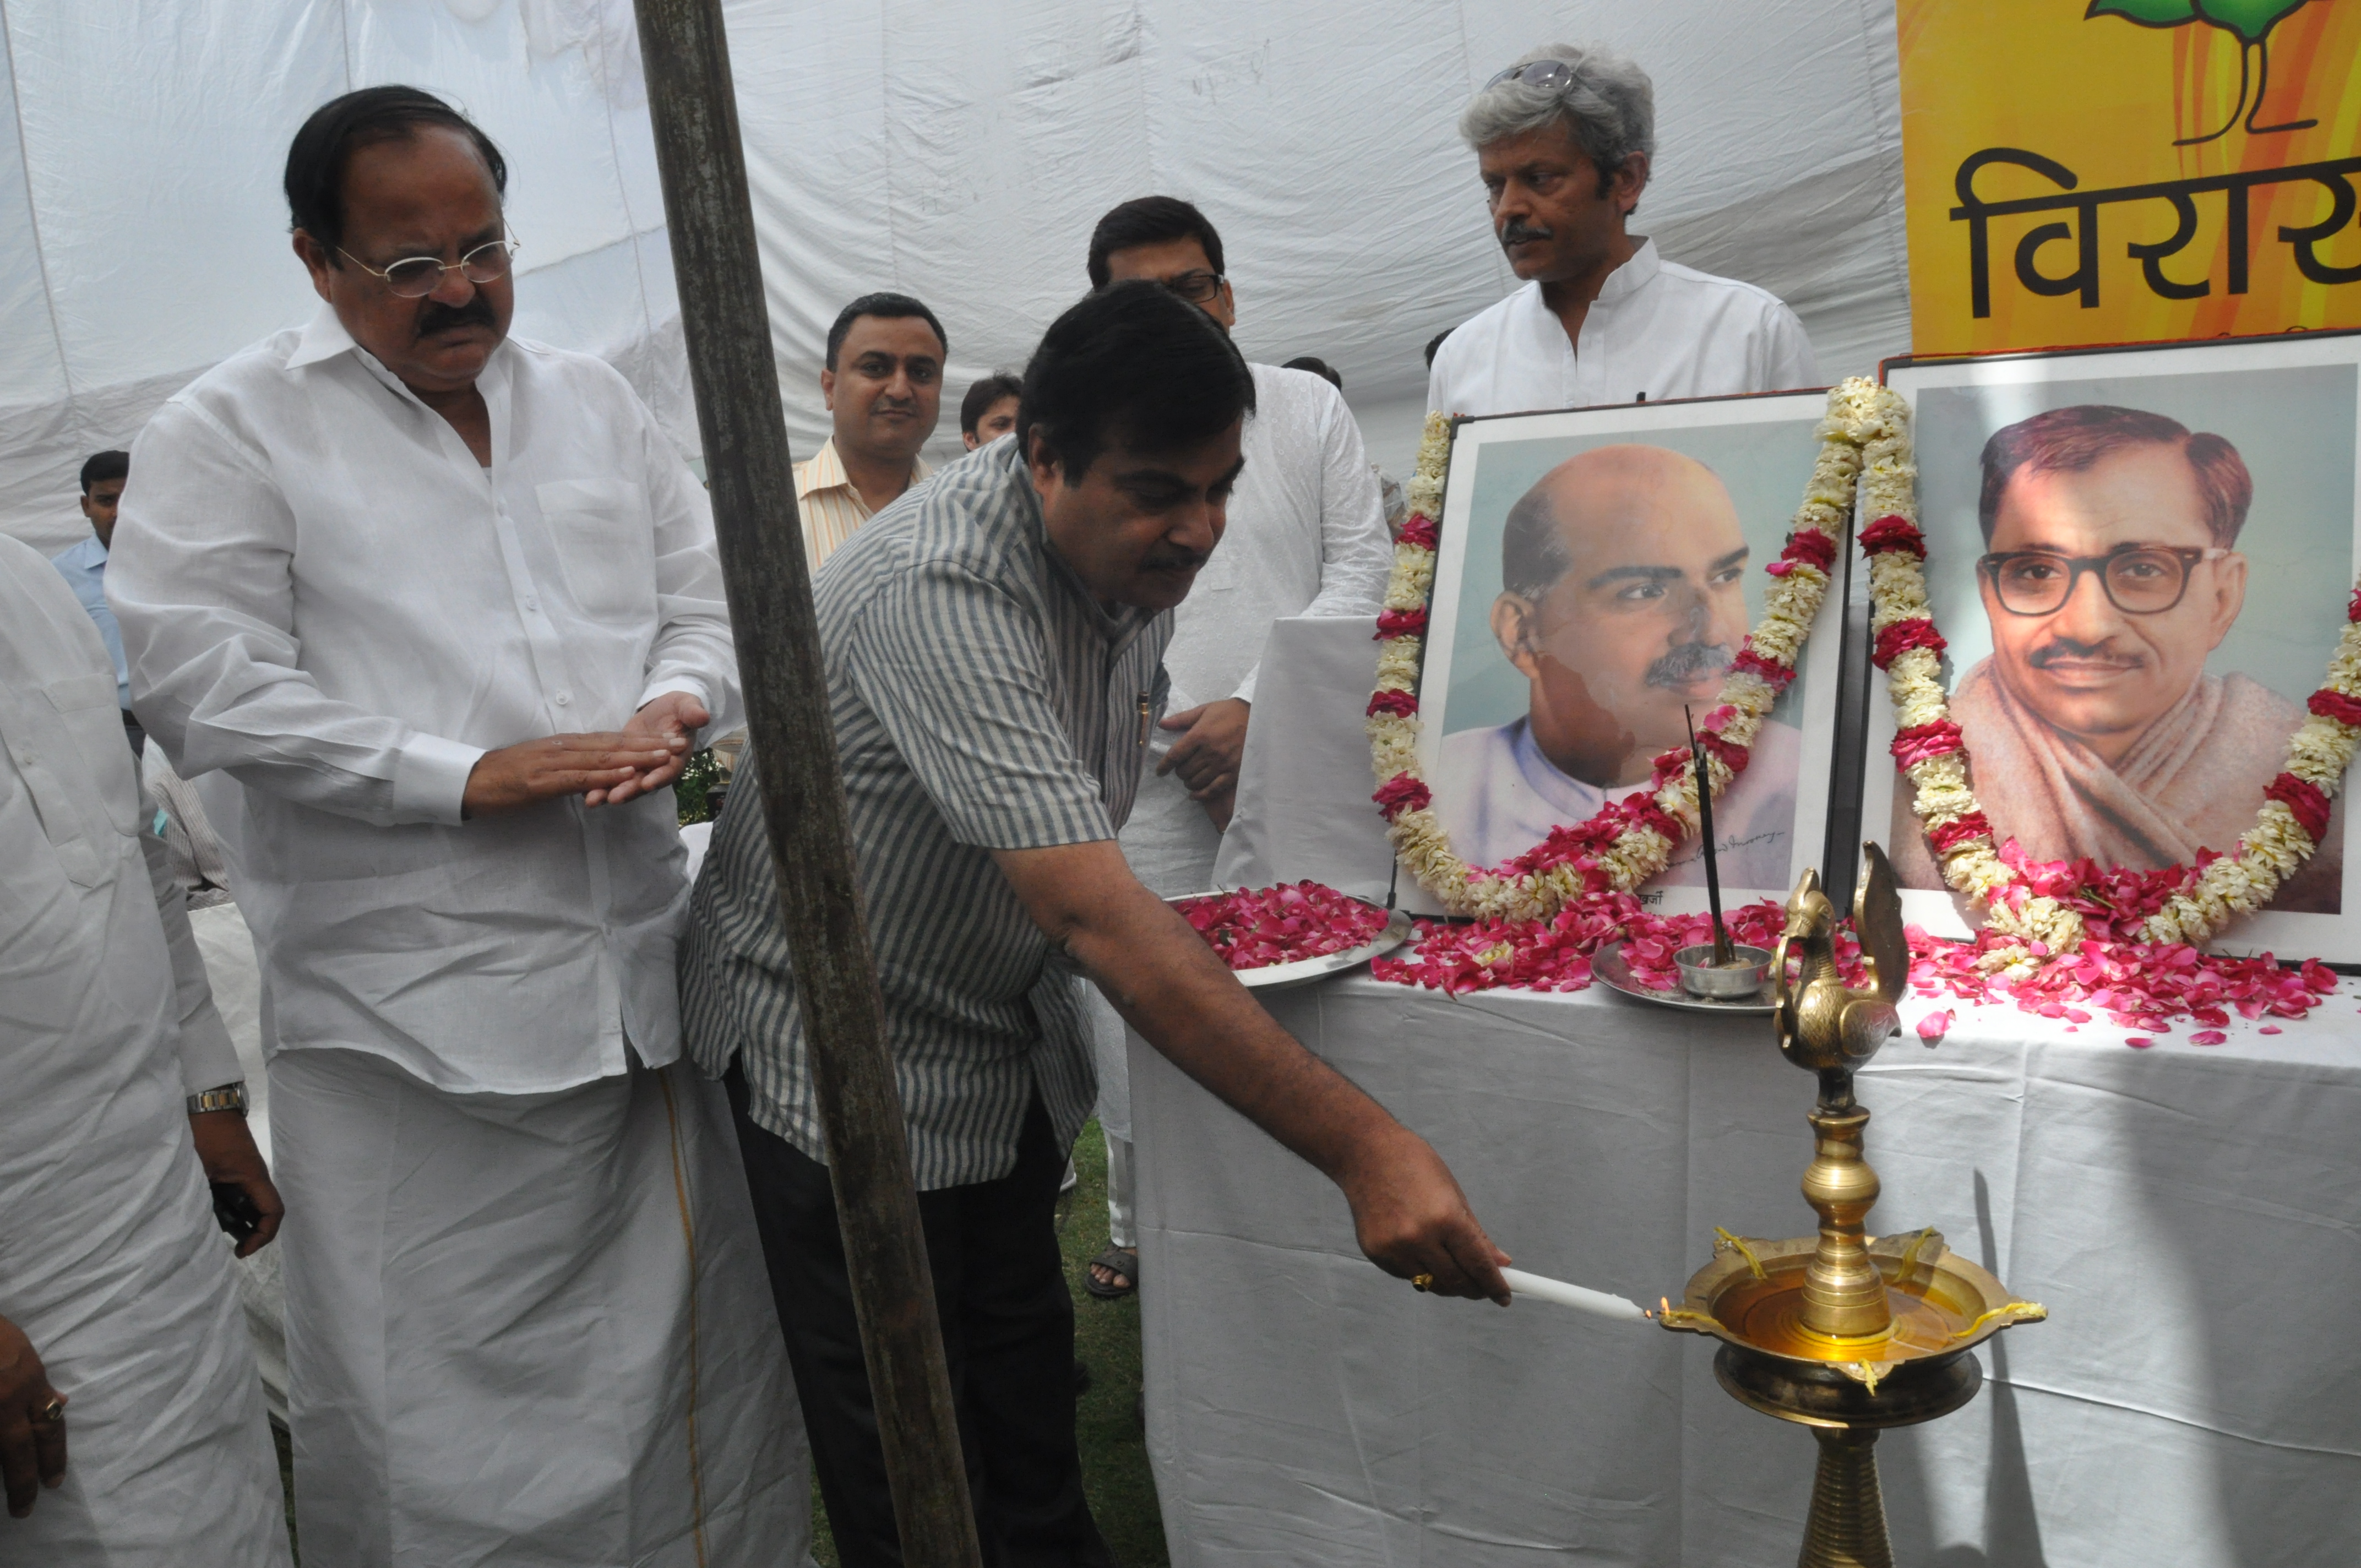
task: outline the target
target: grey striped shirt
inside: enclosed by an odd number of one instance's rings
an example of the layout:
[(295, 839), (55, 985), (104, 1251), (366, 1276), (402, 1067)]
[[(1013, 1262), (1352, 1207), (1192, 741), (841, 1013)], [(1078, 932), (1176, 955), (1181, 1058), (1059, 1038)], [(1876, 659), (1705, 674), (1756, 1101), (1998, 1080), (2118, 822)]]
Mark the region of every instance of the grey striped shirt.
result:
[[(1152, 720), (1162, 712), (1170, 614), (1105, 613), (1048, 543), (1037, 495), (1006, 438), (939, 471), (853, 535), (831, 558), (815, 587), (819, 627), (859, 874), (918, 1188), (931, 1190), (995, 1179), (1010, 1171), (1027, 1101), (1038, 1089), (1062, 1144), (1081, 1130), (1096, 1091), (1077, 977), (1059, 962), (987, 852), (1112, 839), (1130, 811)], [(738, 1056), (751, 1089), (754, 1120), (818, 1160), (826, 1153), (757, 795), (750, 772), (731, 791), (694, 894), (679, 958), (685, 1048), (717, 1076)]]

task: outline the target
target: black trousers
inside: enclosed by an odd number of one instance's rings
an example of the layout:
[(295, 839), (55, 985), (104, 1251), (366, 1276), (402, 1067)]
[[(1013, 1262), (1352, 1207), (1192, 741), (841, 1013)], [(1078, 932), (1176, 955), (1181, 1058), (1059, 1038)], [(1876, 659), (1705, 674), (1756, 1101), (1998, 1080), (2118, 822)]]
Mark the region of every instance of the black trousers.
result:
[[(1075, 1433), (1072, 1310), (1054, 1226), (1054, 1209), (1066, 1157), (1037, 1098), (1024, 1123), (1016, 1169), (1000, 1179), (917, 1195), (970, 1486), (986, 1568), (1099, 1568), (1113, 1563), (1084, 1498)], [(767, 1265), (831, 1531), (845, 1568), (900, 1568), (901, 1555), (828, 1169), (750, 1119), (746, 1081), (734, 1065), (726, 1080)]]

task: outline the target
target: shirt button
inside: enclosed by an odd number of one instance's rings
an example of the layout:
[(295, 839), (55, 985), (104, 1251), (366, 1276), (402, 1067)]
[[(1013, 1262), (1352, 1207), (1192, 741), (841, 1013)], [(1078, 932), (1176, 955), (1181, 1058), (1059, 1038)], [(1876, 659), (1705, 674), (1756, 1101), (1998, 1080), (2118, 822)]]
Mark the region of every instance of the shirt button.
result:
[(555, 701), (558, 706), (563, 707), (569, 705), (571, 700), (570, 692), (561, 691), (555, 695)]
[(525, 608), (532, 611), (538, 611), (540, 608), (537, 598), (527, 598), (524, 602)]

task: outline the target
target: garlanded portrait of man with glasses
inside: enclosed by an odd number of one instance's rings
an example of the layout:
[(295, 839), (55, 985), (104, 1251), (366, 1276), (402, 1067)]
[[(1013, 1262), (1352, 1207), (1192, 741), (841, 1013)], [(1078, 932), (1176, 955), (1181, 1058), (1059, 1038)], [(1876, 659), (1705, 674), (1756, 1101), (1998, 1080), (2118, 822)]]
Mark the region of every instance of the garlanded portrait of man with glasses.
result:
[[(2152, 411), (2085, 403), (2053, 409), (1997, 430), (1983, 445), (1978, 514), (1985, 548), (1975, 571), (1993, 650), (1959, 678), (1950, 704), (1971, 759), (1974, 786), (1999, 839), (2014, 839), (2037, 861), (2081, 859), (2146, 871), (2195, 861), (2201, 850), (2235, 853), (2304, 714), (2296, 703), (2242, 674), (2208, 674), (2206, 664), (2246, 608), (2249, 562), (2236, 546), (2256, 491), (2246, 463), (2230, 441)], [(2282, 911), (2333, 914), (2340, 907), (2342, 804), (2316, 855), (2273, 902)], [(1896, 802), (1897, 865), (1911, 885), (1941, 886), (1905, 800)]]

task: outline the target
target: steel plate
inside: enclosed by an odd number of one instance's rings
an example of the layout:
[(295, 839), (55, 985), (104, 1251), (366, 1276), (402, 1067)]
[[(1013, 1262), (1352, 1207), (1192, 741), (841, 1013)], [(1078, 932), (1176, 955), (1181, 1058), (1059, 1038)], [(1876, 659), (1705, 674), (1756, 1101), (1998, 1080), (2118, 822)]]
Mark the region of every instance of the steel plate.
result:
[(1594, 978), (1620, 993), (1652, 1004), (1684, 1011), (1730, 1015), (1768, 1015), (1775, 1010), (1770, 1000), (1728, 1001), (1694, 997), (1677, 990), (1659, 991), (1642, 985), (1632, 974), (1622, 954), (1623, 943), (1618, 941), (1603, 944), (1592, 956)]
[[(1312, 983), (1356, 968), (1399, 947), (1411, 936), (1413, 921), (1407, 910), (1392, 910), (1387, 924), (1372, 940), (1334, 953), (1293, 962), (1233, 971), (1240, 982), (1250, 989), (1283, 989)], [(1192, 899), (1224, 896), (1234, 889), (1215, 891), (1164, 900), (1176, 906)], [(1355, 900), (1380, 909), (1366, 900)]]

